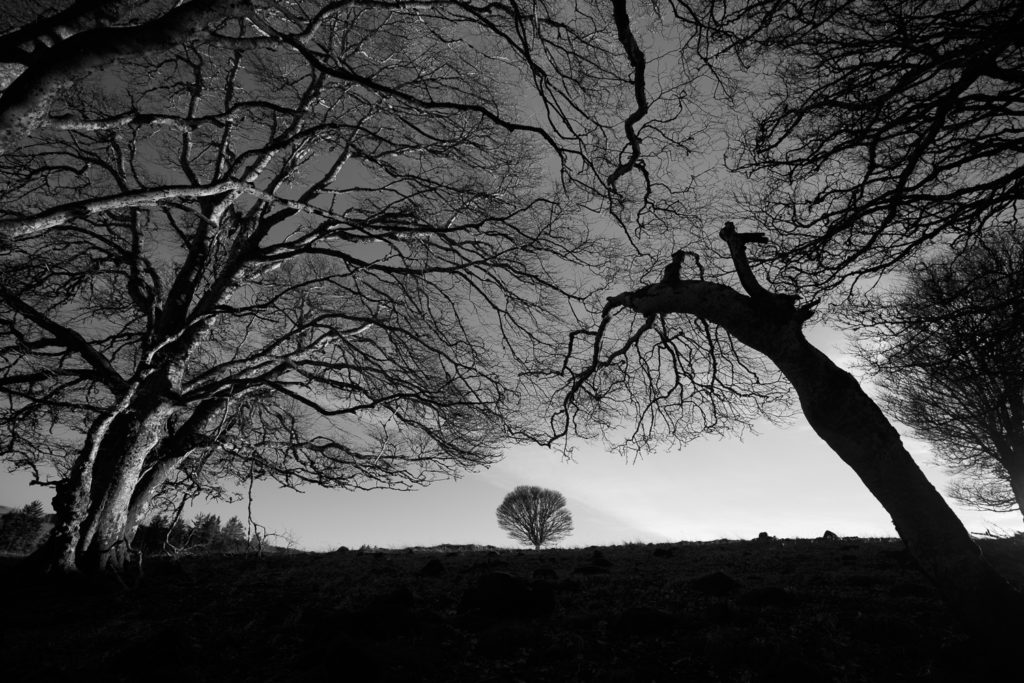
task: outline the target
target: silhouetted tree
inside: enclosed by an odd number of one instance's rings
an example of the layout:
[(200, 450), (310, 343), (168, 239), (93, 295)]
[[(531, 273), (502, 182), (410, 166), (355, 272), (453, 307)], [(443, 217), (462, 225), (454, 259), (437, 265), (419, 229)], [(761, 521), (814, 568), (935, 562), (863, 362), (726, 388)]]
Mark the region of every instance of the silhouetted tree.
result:
[(191, 545), (200, 547), (208, 550), (216, 547), (220, 539), (221, 529), (221, 521), (219, 516), (211, 513), (201, 513), (196, 516), (192, 523), (192, 528)]
[(538, 550), (541, 546), (555, 543), (569, 536), (573, 529), (571, 513), (566, 508), (566, 499), (561, 493), (535, 486), (519, 486), (505, 496), (497, 511), (498, 526), (508, 533), (510, 537), (524, 544), (531, 545)]
[[(621, 78), (623, 56), (608, 50), (602, 12), (557, 4), (440, 3), (210, 0), (135, 3), (73, 2), (65, 12), (27, 22), (0, 37), (0, 58), (9, 66), (0, 101), (0, 228), (4, 278), (0, 286), (0, 432), (6, 460), (36, 473), (54, 471), (56, 527), (36, 559), (53, 569), (95, 571), (120, 565), (155, 497), (178, 484), (208, 492), (233, 479), (270, 478), (285, 486), (408, 489), (494, 462), (504, 441), (527, 433), (523, 414), (534, 409), (517, 387), (541, 351), (553, 349), (571, 303), (582, 298), (613, 256), (577, 219), (601, 182), (592, 169), (617, 153), (601, 144), (588, 156), (584, 143), (622, 120), (603, 88)], [(673, 127), (664, 120), (648, 137)]]
[(798, 281), (803, 287), (849, 285), (865, 275), (887, 271), (929, 245), (939, 234), (949, 241), (957, 236), (984, 234), (1020, 212), (1024, 191), (1019, 172), (1024, 162), (1020, 121), (1024, 98), (1021, 82), (1024, 59), (1019, 37), (1024, 31), (1024, 4), (1014, 0), (908, 2), (897, 0), (845, 2), (808, 0), (753, 0), (733, 5), (720, 15), (728, 43), (757, 74), (751, 88), (738, 92), (739, 97), (759, 99), (757, 121), (733, 158), (755, 200), (749, 217), (772, 232), (774, 275)]
[[(921, 567), (972, 631), (1000, 640), (1017, 631), (1024, 601), (1019, 593), (985, 561), (964, 526), (907, 452), (895, 428), (854, 378), (808, 342), (801, 329), (814, 312), (815, 301), (798, 305), (797, 297), (768, 290), (757, 280), (746, 253), (748, 244), (766, 242), (764, 234), (738, 232), (730, 222), (720, 233), (731, 253), (742, 292), (726, 284), (702, 279), (685, 279), (669, 267), (660, 281), (609, 297), (596, 330), (581, 330), (579, 334), (593, 340), (587, 349), (573, 344), (565, 366), (570, 379), (562, 411), (555, 421), (556, 438), (595, 423), (604, 430), (621, 429), (621, 422), (602, 422), (601, 401), (615, 406), (620, 420), (636, 405), (640, 424), (670, 429), (691, 410), (715, 410), (714, 391), (727, 392), (732, 380), (712, 354), (709, 364), (698, 364), (691, 350), (700, 340), (685, 337), (671, 326), (678, 320), (683, 331), (688, 316), (704, 325), (709, 353), (714, 354), (715, 327), (727, 333), (729, 344), (740, 344), (763, 353), (793, 387), (809, 425), (853, 469), (893, 519), (894, 526)], [(651, 436), (637, 429), (631, 438), (642, 447)], [(672, 262), (678, 267), (683, 256), (678, 252)], [(696, 402), (709, 397), (710, 408)], [(739, 364), (743, 372), (752, 373), (750, 366)]]
[(963, 503), (983, 509), (1024, 511), (1024, 285), (1024, 234), (1017, 227), (988, 235), (971, 248), (930, 258), (909, 269), (902, 287), (889, 294), (868, 296), (856, 320), (876, 321), (873, 327), (864, 331), (860, 355), (883, 389), (882, 406), (931, 445), (938, 461), (957, 476), (949, 492)]
[(226, 522), (221, 530), (220, 536), (217, 549), (227, 552), (238, 552), (245, 549), (247, 545), (247, 541), (245, 527), (237, 516), (233, 516)]
[[(778, 381), (789, 382), (811, 427), (852, 467), (893, 518), (894, 525), (916, 560), (971, 631), (1006, 645), (1021, 637), (1022, 596), (990, 567), (960, 521), (921, 472), (885, 416), (854, 379), (805, 341), (801, 326), (818, 311), (841, 308), (865, 278), (887, 273), (940, 238), (949, 241), (994, 230), (1021, 212), (1021, 127), (1024, 6), (1014, 1), (909, 3), (892, 0), (837, 2), (754, 0), (743, 3), (708, 3), (715, 11), (705, 14), (710, 58), (726, 59), (713, 75), (739, 116), (752, 111), (755, 120), (742, 144), (730, 144), (729, 158), (742, 173), (740, 202), (721, 200), (717, 215), (747, 217), (765, 232), (739, 233), (730, 222), (721, 233), (729, 252), (713, 248), (702, 224), (685, 237), (683, 220), (661, 253), (674, 252), (660, 280), (608, 298), (593, 326), (576, 332), (564, 367), (570, 379), (563, 412), (554, 421), (556, 435), (606, 433), (625, 448), (645, 448), (664, 437), (684, 442), (702, 432), (743, 431), (754, 414), (776, 417), (784, 412), (786, 395)], [(621, 42), (641, 79), (646, 57), (626, 22), (618, 21)], [(670, 151), (636, 146), (646, 169), (665, 162)], [(694, 4), (668, 1), (677, 15), (685, 16)], [(638, 91), (635, 97), (640, 120), (646, 95)], [(770, 362), (750, 356), (751, 348)], [(622, 429), (631, 417), (636, 427)]]
[[(549, 361), (564, 324), (594, 314), (594, 324), (573, 335), (555, 433), (624, 434), (632, 446), (745, 429), (757, 418), (786, 415), (791, 383), (810, 424), (857, 473), (889, 512), (914, 557), (971, 630), (995, 638), (1020, 637), (1021, 598), (987, 565), (962, 525), (910, 458), (891, 425), (853, 379), (807, 343), (801, 332), (821, 296), (836, 304), (859, 277), (891, 268), (933, 238), (969, 225), (982, 233), (1019, 203), (1020, 2), (942, 3), (785, 1), (628, 3), (292, 2), (231, 2), (231, 20), (192, 21), (156, 50), (106, 32), (116, 63), (71, 41), (39, 61), (44, 78), (15, 87), (3, 166), (5, 278), (0, 298), (4, 444), (11, 460), (29, 469), (51, 462), (58, 471), (57, 526), (42, 557), (58, 569), (116, 567), (146, 505), (172, 474), (262, 472), (289, 485), (402, 486), (494, 459), (507, 436), (541, 437), (519, 418), (525, 405), (551, 401)], [(727, 194), (711, 190), (700, 206), (690, 191), (702, 173), (682, 161), (715, 134), (706, 113), (718, 95), (766, 96), (727, 113), (764, 113), (740, 160), (754, 199), (747, 211), (772, 237), (726, 230), (724, 250), (707, 218)], [(586, 295), (619, 255), (647, 284), (597, 303)], [(753, 93), (738, 88), (714, 62), (735, 52), (754, 66)], [(577, 223), (577, 208), (625, 228), (612, 244), (592, 239), (600, 226)], [(82, 54), (90, 67), (69, 72), (59, 58)], [(49, 87), (68, 72), (78, 79), (70, 88)], [(748, 260), (748, 242), (766, 246)]]

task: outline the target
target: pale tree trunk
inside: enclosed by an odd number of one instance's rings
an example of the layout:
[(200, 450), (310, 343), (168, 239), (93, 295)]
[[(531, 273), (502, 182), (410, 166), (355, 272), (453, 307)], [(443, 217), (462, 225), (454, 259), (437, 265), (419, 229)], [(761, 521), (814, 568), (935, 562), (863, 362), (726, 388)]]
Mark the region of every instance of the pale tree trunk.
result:
[(811, 305), (795, 307), (795, 298), (766, 291), (755, 279), (745, 256), (745, 243), (765, 240), (761, 234), (741, 235), (729, 223), (721, 235), (729, 245), (746, 296), (725, 285), (700, 281), (681, 281), (677, 275), (683, 252), (677, 252), (662, 282), (609, 298), (605, 311), (605, 320), (620, 306), (648, 316), (673, 313), (695, 315), (721, 326), (739, 341), (767, 356), (793, 385), (810, 426), (852, 468), (893, 519), (894, 526), (925, 575), (932, 581), (943, 598), (972, 633), (1003, 644), (1024, 635), (1024, 597), (989, 565), (966, 529), (911, 457), (891, 423), (853, 377), (804, 339), (801, 327), (812, 313)]
[(218, 434), (228, 426), (229, 401), (225, 399), (211, 399), (200, 403), (185, 422), (162, 442), (146, 467), (133, 491), (128, 508), (125, 525), (127, 538), (131, 539), (148, 512), (153, 499), (174, 471), (200, 447), (210, 445), (217, 440)]
[(131, 540), (148, 513), (153, 500), (157, 493), (170, 476), (192, 452), (188, 451), (174, 457), (163, 458), (147, 469), (134, 489), (127, 510), (125, 525), (125, 536)]
[(56, 485), (56, 492), (53, 502), (56, 521), (45, 543), (31, 556), (30, 561), (46, 572), (70, 573), (78, 570), (78, 551), (83, 525), (89, 514), (92, 498), (94, 465), (110, 435), (111, 427), (125, 412), (133, 397), (136, 387), (129, 387), (118, 403), (106, 415), (91, 426), (79, 455), (73, 464), (67, 478)]
[(45, 571), (65, 572), (119, 569), (127, 558), (133, 527), (129, 528), (129, 506), (147, 458), (160, 443), (174, 408), (161, 397), (165, 381), (157, 379), (149, 386), (135, 389), (94, 426), (66, 481), (59, 484), (54, 502), (57, 521), (48, 539), (31, 559)]
[(79, 567), (91, 571), (101, 571), (107, 569), (120, 569), (127, 557), (134, 528), (128, 525), (130, 501), (142, 476), (142, 468), (148, 456), (160, 444), (171, 410), (167, 405), (156, 405), (142, 419), (128, 419), (114, 425), (127, 431), (123, 436), (118, 434), (108, 448), (102, 451), (93, 468), (92, 499), (88, 515), (82, 526), (77, 552)]

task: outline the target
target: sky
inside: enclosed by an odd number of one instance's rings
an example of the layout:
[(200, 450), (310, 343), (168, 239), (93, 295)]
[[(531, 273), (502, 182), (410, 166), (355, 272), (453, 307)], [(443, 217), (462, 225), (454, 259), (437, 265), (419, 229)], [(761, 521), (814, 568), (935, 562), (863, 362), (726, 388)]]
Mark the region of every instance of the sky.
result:
[[(889, 517), (854, 474), (798, 415), (788, 427), (766, 424), (742, 440), (712, 438), (695, 441), (683, 448), (652, 453), (634, 462), (605, 451), (600, 442), (582, 443), (569, 463), (558, 452), (537, 446), (509, 448), (503, 460), (486, 470), (410, 492), (377, 491), (361, 492), (308, 488), (303, 494), (258, 483), (253, 496), (253, 518), (281, 536), (271, 542), (319, 552), (366, 546), (389, 548), (451, 544), (474, 544), (512, 547), (516, 544), (497, 526), (495, 511), (506, 494), (518, 485), (535, 485), (563, 492), (574, 521), (574, 533), (560, 545), (573, 547), (627, 543), (755, 538), (762, 530), (776, 537), (819, 537), (827, 529), (841, 536), (879, 537), (896, 536)], [(1021, 515), (972, 511), (949, 501), (971, 532), (1015, 532), (1024, 530)], [(18, 507), (37, 499), (49, 504), (51, 490), (29, 486), (27, 474), (0, 474), (0, 505)], [(842, 367), (853, 369), (842, 335), (819, 327), (809, 331), (808, 337)], [(932, 465), (928, 445), (904, 437), (905, 444), (935, 486), (943, 492), (948, 480), (941, 468)], [(233, 505), (200, 503), (184, 511), (187, 517), (211, 511), (226, 521), (232, 514), (246, 520), (247, 508), (245, 501)]]
[[(503, 460), (489, 469), (412, 492), (325, 490), (311, 487), (301, 494), (266, 483), (255, 487), (252, 508), (256, 520), (306, 550), (325, 550), (366, 545), (382, 547), (427, 546), (444, 543), (510, 546), (515, 544), (496, 524), (495, 511), (505, 494), (518, 485), (537, 485), (564, 493), (576, 530), (562, 545), (579, 546), (642, 542), (755, 538), (762, 530), (778, 537), (818, 537), (827, 529), (842, 536), (891, 536), (895, 533), (887, 514), (853, 473), (797, 415), (788, 428), (765, 424), (742, 440), (712, 438), (695, 441), (684, 448), (652, 453), (634, 462), (605, 451), (600, 441), (578, 445), (572, 462), (563, 461), (560, 452), (525, 446), (509, 448)], [(0, 505), (19, 507), (37, 498), (48, 505), (52, 490), (28, 486), (29, 475), (0, 470)], [(1020, 514), (983, 513), (950, 503), (971, 531), (999, 530), (1010, 532), (1024, 530)], [(852, 369), (841, 334), (819, 327), (809, 332), (810, 339), (842, 367)], [(947, 476), (933, 464), (927, 445), (904, 438), (908, 448), (940, 492), (946, 488)], [(202, 511), (246, 519), (245, 501), (234, 505), (199, 503), (184, 512), (189, 518)], [(690, 159), (694, 169), (719, 164), (717, 153)], [(660, 61), (649, 64), (648, 77), (655, 80)]]

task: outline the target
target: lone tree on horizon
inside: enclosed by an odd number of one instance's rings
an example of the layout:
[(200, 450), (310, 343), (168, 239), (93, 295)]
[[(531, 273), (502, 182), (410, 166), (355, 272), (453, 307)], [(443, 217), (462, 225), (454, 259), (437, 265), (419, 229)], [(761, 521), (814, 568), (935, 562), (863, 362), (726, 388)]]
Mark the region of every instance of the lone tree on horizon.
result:
[(566, 500), (563, 494), (556, 491), (535, 486), (518, 486), (506, 496), (497, 510), (498, 525), (508, 533), (510, 537), (524, 544), (533, 545), (538, 551), (542, 545), (554, 543), (569, 536), (573, 530), (571, 513), (566, 509)]

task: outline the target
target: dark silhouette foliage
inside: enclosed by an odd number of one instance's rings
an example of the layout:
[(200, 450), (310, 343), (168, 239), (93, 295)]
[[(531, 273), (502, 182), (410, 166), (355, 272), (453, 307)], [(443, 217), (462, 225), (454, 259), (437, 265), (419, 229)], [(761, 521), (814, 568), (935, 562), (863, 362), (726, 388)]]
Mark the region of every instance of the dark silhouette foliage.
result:
[(233, 516), (225, 523), (221, 529), (217, 544), (220, 550), (227, 552), (235, 552), (246, 549), (247, 544), (246, 531), (244, 526), (237, 516)]
[[(36, 12), (0, 30), (0, 250), (4, 273), (0, 288), (0, 428), (5, 460), (54, 486), (57, 521), (37, 564), (62, 571), (118, 570), (139, 524), (167, 500), (223, 496), (224, 485), (270, 478), (282, 486), (411, 489), (492, 464), (510, 437), (527, 433), (536, 406), (516, 399), (522, 371), (534, 368), (533, 349), (555, 348), (569, 307), (594, 288), (615, 253), (582, 227), (577, 216), (598, 182), (586, 151), (592, 132), (620, 121), (604, 80), (595, 91), (595, 70), (616, 78), (624, 58), (609, 50), (598, 7), (591, 18), (563, 5), (422, 5), (312, 1), (273, 3), (226, 0), (80, 2), (51, 16), (44, 0)], [(582, 122), (575, 104), (597, 95), (608, 101)], [(558, 120), (537, 122), (542, 107)]]
[(538, 550), (542, 545), (551, 544), (568, 537), (573, 530), (571, 513), (566, 509), (566, 499), (561, 493), (535, 486), (518, 486), (506, 496), (497, 510), (498, 525), (514, 539), (524, 544), (532, 545)]
[(196, 545), (208, 547), (212, 547), (220, 537), (221, 531), (221, 521), (218, 515), (204, 513), (197, 515), (193, 524), (194, 532), (193, 538)]
[(1007, 511), (1024, 509), (1024, 359), (1020, 352), (1024, 341), (1024, 232), (1017, 228), (998, 232), (961, 251), (945, 253), (912, 266), (901, 290), (866, 298), (865, 307), (876, 324), (863, 332), (860, 355), (883, 389), (882, 402), (888, 413), (913, 429), (915, 435), (931, 445), (937, 461), (957, 477), (949, 491), (956, 500), (980, 509)]
[(219, 516), (211, 513), (200, 513), (191, 522), (179, 519), (172, 523), (165, 515), (156, 515), (146, 524), (140, 526), (133, 540), (133, 548), (144, 555), (150, 555), (183, 553), (194, 554), (217, 553), (239, 553), (249, 549), (249, 542), (244, 525), (237, 516), (231, 517), (227, 522), (222, 524)]
[(907, 2), (896, 0), (833, 3), (814, 0), (756, 0), (737, 4), (730, 28), (746, 59), (762, 58), (757, 68), (777, 68), (777, 78), (757, 94), (766, 106), (741, 146), (738, 169), (758, 177), (760, 205), (750, 210), (762, 225), (771, 225), (779, 273), (799, 274), (802, 287), (834, 287), (864, 275), (888, 271), (927, 248), (937, 236), (984, 235), (1020, 211), (1022, 201), (1020, 113), (1024, 95), (1020, 80), (1024, 59), (1019, 37), (1024, 29), (1024, 5), (1016, 0)]
[(32, 551), (38, 544), (41, 539), (46, 516), (41, 501), (33, 501), (22, 508), (8, 513), (0, 517), (0, 551), (7, 552), (24, 553)]

